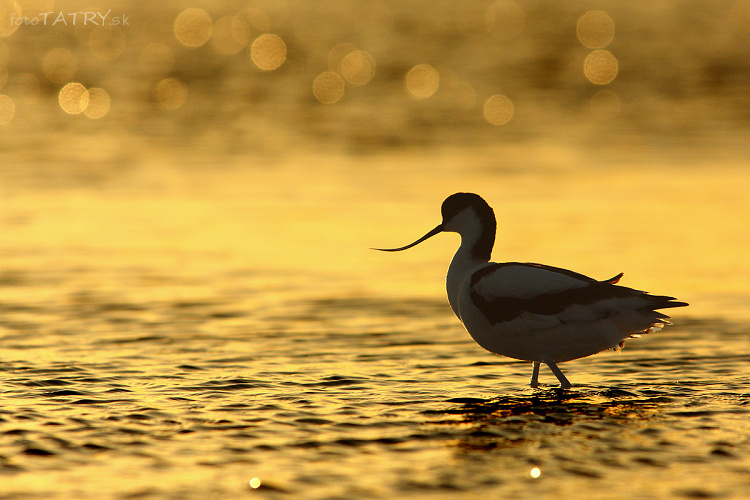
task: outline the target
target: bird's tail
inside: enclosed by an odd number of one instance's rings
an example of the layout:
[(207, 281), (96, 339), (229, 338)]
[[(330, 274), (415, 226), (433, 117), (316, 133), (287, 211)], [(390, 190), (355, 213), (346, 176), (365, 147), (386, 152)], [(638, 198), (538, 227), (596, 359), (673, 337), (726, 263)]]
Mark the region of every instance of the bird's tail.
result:
[(626, 327), (621, 331), (629, 333), (628, 337), (620, 341), (618, 345), (614, 347), (616, 351), (622, 349), (627, 339), (632, 338), (637, 338), (644, 334), (655, 333), (672, 324), (669, 320), (670, 316), (656, 310), (661, 309), (689, 306), (688, 303), (680, 301), (673, 297), (656, 295), (649, 295), (643, 291), (643, 296), (649, 300), (648, 304), (637, 309), (637, 317), (630, 316), (630, 321), (626, 321), (625, 324), (630, 323), (629, 326), (621, 325)]

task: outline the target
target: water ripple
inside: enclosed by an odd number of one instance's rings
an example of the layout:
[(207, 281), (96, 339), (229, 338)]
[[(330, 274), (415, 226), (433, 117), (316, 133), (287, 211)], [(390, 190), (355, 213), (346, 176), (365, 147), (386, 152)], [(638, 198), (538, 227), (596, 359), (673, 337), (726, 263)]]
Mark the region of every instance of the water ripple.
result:
[[(86, 307), (101, 314), (66, 313), (67, 336), (41, 327), (30, 346), (13, 347), (23, 340), (13, 334), (0, 336), (4, 344), (0, 372), (0, 471), (8, 497), (95, 498), (104, 490), (116, 497), (156, 497), (205, 498), (220, 491), (242, 498), (254, 476), (270, 498), (395, 497), (467, 494), (488, 490), (499, 496), (524, 497), (540, 485), (561, 498), (590, 486), (591, 481), (620, 485), (618, 492), (638, 497), (638, 484), (657, 484), (667, 496), (730, 495), (749, 492), (743, 473), (750, 464), (750, 385), (745, 374), (747, 342), (742, 327), (718, 327), (695, 321), (650, 338), (649, 345), (569, 363), (568, 374), (580, 384), (568, 392), (548, 386), (535, 390), (526, 388), (531, 366), (482, 352), (436, 300), (401, 303), (377, 298), (291, 300), (291, 318), (258, 321), (258, 315), (230, 313), (244, 307), (229, 297), (173, 302), (118, 302), (88, 294)], [(54, 319), (62, 306), (53, 302), (33, 312)], [(113, 315), (131, 314), (135, 322), (111, 322)], [(710, 476), (720, 488), (706, 489), (699, 478)], [(133, 483), (121, 477), (123, 470), (138, 471)], [(31, 491), (25, 491), (29, 475), (40, 478)], [(542, 472), (539, 480), (529, 475), (533, 467)], [(155, 315), (173, 319), (149, 323)]]

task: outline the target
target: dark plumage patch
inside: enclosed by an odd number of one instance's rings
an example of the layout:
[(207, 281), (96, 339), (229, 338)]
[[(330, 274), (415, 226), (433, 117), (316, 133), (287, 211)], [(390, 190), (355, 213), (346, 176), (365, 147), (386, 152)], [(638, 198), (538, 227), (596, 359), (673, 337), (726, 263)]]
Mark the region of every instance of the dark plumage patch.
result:
[[(474, 303), (486, 316), (492, 325), (514, 320), (524, 313), (543, 315), (556, 315), (572, 305), (586, 305), (611, 298), (639, 296), (649, 299), (651, 304), (641, 309), (644, 311), (672, 307), (679, 307), (687, 304), (683, 302), (670, 302), (675, 298), (664, 296), (651, 296), (643, 292), (613, 284), (619, 280), (622, 274), (604, 281), (598, 281), (575, 272), (538, 264), (524, 263), (498, 263), (483, 268), (472, 275), (470, 287), (471, 298)], [(542, 294), (529, 298), (507, 297), (493, 297), (490, 301), (475, 290), (475, 285), (484, 277), (506, 266), (525, 266), (539, 268), (566, 275), (584, 282), (585, 286), (558, 292)]]
[(477, 195), (472, 193), (456, 193), (446, 198), (441, 207), (441, 212), (444, 224), (457, 214), (467, 208), (471, 207), (479, 218), (484, 229), (480, 237), (471, 250), (472, 255), (483, 260), (490, 260), (492, 249), (494, 245), (496, 233), (496, 219), (493, 209), (488, 205), (484, 199)]

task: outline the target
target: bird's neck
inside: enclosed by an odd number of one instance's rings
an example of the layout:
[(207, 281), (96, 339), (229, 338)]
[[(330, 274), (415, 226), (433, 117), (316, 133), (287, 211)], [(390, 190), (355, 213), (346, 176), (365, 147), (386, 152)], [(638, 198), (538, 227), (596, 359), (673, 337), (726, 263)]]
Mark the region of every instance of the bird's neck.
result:
[(446, 279), (448, 296), (451, 307), (456, 315), (461, 318), (458, 303), (462, 286), (474, 268), (487, 263), (490, 259), (496, 233), (496, 223), (493, 210), (487, 206), (480, 210), (473, 208), (462, 212), (452, 219), (450, 224), (454, 227), (447, 228), (461, 234), (461, 243), (450, 265)]
[(460, 320), (459, 299), (462, 286), (467, 278), (471, 275), (472, 270), (488, 262), (489, 256), (486, 258), (477, 256), (472, 250), (472, 246), (465, 243), (462, 238), (462, 243), (453, 258), (449, 267), (446, 279), (446, 285), (449, 302), (453, 311)]

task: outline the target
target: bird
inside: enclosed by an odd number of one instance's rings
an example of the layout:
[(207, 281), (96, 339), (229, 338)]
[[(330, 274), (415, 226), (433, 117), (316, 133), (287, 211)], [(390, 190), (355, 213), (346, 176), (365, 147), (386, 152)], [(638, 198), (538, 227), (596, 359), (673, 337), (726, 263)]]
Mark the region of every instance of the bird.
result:
[(670, 296), (654, 295), (617, 284), (623, 273), (602, 281), (565, 269), (534, 263), (512, 262), (490, 262), (496, 234), (496, 218), (493, 210), (483, 198), (476, 194), (459, 192), (446, 198), (441, 207), (442, 222), (413, 243), (397, 248), (372, 248), (379, 251), (394, 252), (406, 250), (442, 232), (457, 232), (461, 238), (460, 245), (451, 262), (446, 277), (447, 296), (451, 308), (475, 342), (488, 351), (511, 358), (533, 363), (529, 387), (539, 388), (539, 371), (542, 363), (547, 365), (560, 382), (560, 389), (570, 389), (572, 385), (559, 368), (558, 364), (596, 354), (609, 349), (620, 350), (628, 339), (659, 330), (670, 324), (669, 317), (656, 310), (689, 305)]

